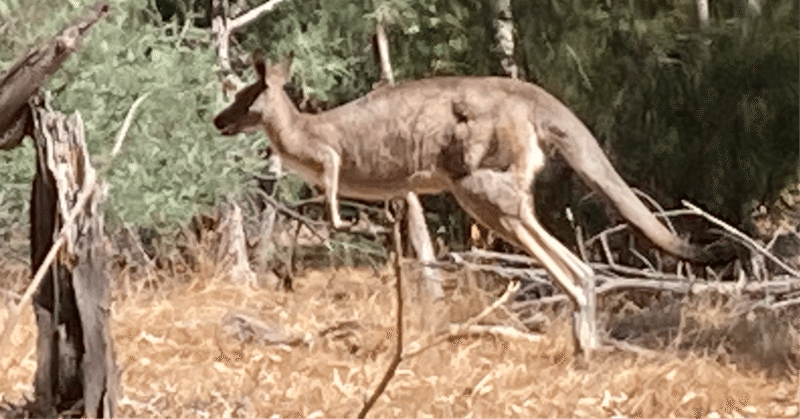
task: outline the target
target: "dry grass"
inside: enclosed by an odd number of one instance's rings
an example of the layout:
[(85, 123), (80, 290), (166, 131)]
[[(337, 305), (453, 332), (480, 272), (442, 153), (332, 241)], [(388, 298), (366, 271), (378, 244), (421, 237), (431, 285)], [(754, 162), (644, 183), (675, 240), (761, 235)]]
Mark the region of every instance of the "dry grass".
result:
[[(140, 290), (124, 297), (116, 291), (112, 323), (117, 360), (121, 367), (122, 395), (117, 414), (131, 417), (354, 417), (381, 376), (393, 350), (394, 298), (389, 273), (376, 276), (367, 270), (312, 271), (296, 280), (294, 293), (241, 288), (207, 270), (207, 274), (184, 278), (175, 286)], [(466, 337), (441, 344), (403, 363), (369, 417), (598, 417), (621, 416), (664, 417), (786, 417), (798, 415), (798, 377), (770, 378), (764, 373), (745, 372), (705, 357), (691, 356), (681, 358), (670, 353), (646, 356), (617, 352), (596, 355), (588, 364), (572, 356), (568, 323), (556, 319), (540, 343), (508, 341), (490, 336)], [(35, 364), (35, 325), (32, 311), (28, 306), (0, 365), (0, 392), (5, 400), (19, 402), (23, 395), (30, 396)], [(269, 329), (267, 334), (232, 327), (223, 320), (232, 313), (254, 317)], [(297, 339), (295, 345), (268, 345), (260, 336), (289, 336)], [(408, 343), (421, 336), (413, 321), (417, 304), (410, 302)], [(0, 321), (8, 314), (3, 306)]]

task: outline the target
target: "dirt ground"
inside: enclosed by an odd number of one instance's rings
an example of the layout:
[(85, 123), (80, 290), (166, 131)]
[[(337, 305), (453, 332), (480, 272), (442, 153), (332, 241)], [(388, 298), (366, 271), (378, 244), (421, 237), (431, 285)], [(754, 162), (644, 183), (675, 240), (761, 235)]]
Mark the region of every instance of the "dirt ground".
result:
[[(296, 280), (294, 293), (234, 286), (227, 278), (201, 275), (152, 288), (139, 283), (138, 289), (124, 296), (120, 284), (115, 287), (112, 328), (122, 387), (117, 415), (127, 417), (354, 417), (380, 381), (394, 351), (395, 333), (393, 279), (389, 272), (358, 270), (313, 270)], [(798, 375), (776, 378), (759, 371), (744, 371), (731, 364), (725, 365), (707, 356), (661, 352), (644, 354), (616, 351), (599, 352), (588, 362), (573, 355), (567, 321), (555, 319), (545, 334), (535, 339), (514, 339), (489, 334), (453, 337), (401, 363), (392, 381), (367, 416), (372, 417), (798, 417)], [(35, 322), (29, 305), (0, 360), (0, 401), (19, 403), (24, 396), (31, 397), (35, 366)], [(406, 351), (431, 338), (419, 328), (420, 305), (408, 297)], [(0, 307), (0, 321), (6, 321), (8, 308)]]

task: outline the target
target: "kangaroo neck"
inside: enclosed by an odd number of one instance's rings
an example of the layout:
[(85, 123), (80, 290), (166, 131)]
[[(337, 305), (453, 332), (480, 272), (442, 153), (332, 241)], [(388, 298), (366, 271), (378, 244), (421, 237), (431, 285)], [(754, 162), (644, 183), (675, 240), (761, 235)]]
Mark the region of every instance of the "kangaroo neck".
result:
[(304, 128), (308, 125), (304, 122), (306, 115), (301, 114), (295, 107), (286, 93), (281, 91), (276, 100), (271, 101), (269, 105), (271, 109), (271, 115), (265, 119), (266, 130), (271, 142), (278, 152), (285, 154), (296, 155), (302, 152), (306, 145), (304, 144), (309, 135)]

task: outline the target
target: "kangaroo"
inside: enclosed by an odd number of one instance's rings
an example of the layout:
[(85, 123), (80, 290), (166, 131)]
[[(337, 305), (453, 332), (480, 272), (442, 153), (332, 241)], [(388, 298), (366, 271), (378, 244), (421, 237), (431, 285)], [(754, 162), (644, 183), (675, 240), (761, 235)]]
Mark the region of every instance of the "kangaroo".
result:
[(287, 165), (310, 182), (324, 187), (334, 227), (343, 225), (337, 209), (337, 195), (366, 200), (381, 200), (404, 197), (406, 193), (433, 194), (449, 191), (474, 219), (539, 260), (577, 307), (573, 334), (577, 349), (588, 352), (599, 346), (594, 320), (594, 293), (585, 290), (593, 279), (593, 270), (542, 227), (535, 217), (532, 189), (535, 177), (552, 151), (558, 152), (588, 185), (608, 198), (628, 221), (659, 247), (680, 258), (710, 264), (728, 256), (689, 243), (669, 231), (637, 197), (612, 166), (588, 128), (561, 102), (539, 86), (509, 78), (489, 77), (452, 77), (430, 78), (381, 87), (356, 100), (319, 114), (300, 114), (282, 88), (289, 77), (292, 55), (276, 65), (266, 64), (258, 51), (252, 58), (259, 79), (236, 94), (235, 101), (214, 118), (215, 127), (224, 135), (263, 130)]

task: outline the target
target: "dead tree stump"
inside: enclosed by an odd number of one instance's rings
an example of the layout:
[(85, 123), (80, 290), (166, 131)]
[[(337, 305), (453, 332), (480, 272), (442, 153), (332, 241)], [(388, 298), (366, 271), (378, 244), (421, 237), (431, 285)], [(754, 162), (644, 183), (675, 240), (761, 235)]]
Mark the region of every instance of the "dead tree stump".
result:
[[(38, 359), (34, 385), (36, 398), (30, 406), (34, 415), (75, 415), (95, 417), (114, 415), (119, 375), (114, 360), (109, 321), (110, 307), (110, 290), (108, 286), (106, 247), (103, 231), (103, 214), (99, 206), (105, 199), (105, 185), (94, 186), (95, 172), (90, 162), (84, 139), (83, 124), (79, 112), (68, 117), (51, 109), (47, 101), (39, 98), (33, 100), (34, 135), (37, 152), (37, 167), (31, 202), (32, 271), (36, 272), (66, 223), (65, 242), (34, 296), (34, 306), (39, 332), (37, 346)], [(83, 189), (90, 190), (94, 187), (94, 191), (79, 216), (71, 224), (68, 217)]]
[[(83, 136), (83, 125), (77, 113), (70, 118), (53, 111), (46, 102), (37, 95), (41, 86), (77, 48), (90, 27), (110, 11), (107, 3), (99, 2), (40, 47), (31, 50), (0, 77), (0, 150), (18, 147), (26, 135), (34, 136), (37, 150), (37, 167), (31, 199), (31, 256), (33, 273), (45, 263), (54, 244), (59, 247), (58, 260), (47, 268), (46, 277), (38, 286), (33, 300), (39, 332), (37, 343), (37, 368), (34, 385), (36, 398), (20, 412), (8, 415), (56, 416), (113, 416), (118, 376), (114, 364), (108, 321), (110, 302), (105, 263), (102, 214), (98, 208), (104, 197), (104, 189), (95, 187), (95, 173), (89, 161)], [(70, 209), (75, 206), (82, 188), (94, 192), (76, 221), (69, 220)], [(7, 339), (16, 324), (19, 314), (17, 305), (0, 338), (0, 348)], [(24, 304), (30, 295), (31, 288), (19, 304)]]

